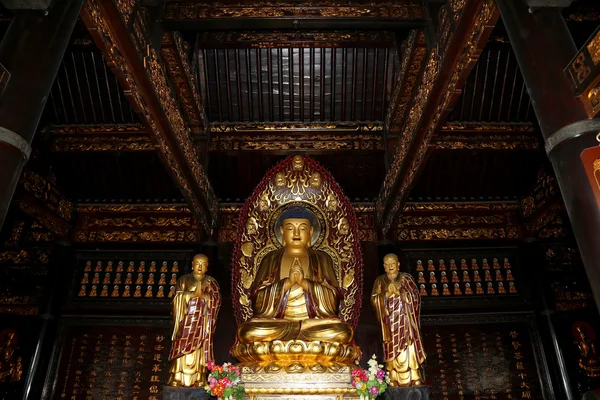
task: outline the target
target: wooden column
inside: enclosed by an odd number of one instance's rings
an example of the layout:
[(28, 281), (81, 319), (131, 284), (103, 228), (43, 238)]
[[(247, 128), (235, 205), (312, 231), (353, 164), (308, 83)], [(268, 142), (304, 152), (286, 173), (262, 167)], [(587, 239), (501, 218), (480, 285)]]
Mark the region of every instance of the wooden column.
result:
[(5, 89), (0, 98), (0, 226), (1, 228), (18, 180), (31, 151), (30, 144), (34, 136), (43, 110), (84, 0), (55, 0), (47, 15), (37, 11), (16, 11), (12, 21), (0, 45), (0, 63), (9, 72), (1, 79), (8, 79)]
[(564, 69), (578, 52), (559, 9), (553, 8), (528, 9), (525, 0), (497, 0), (504, 24), (528, 89), (539, 124), (546, 143), (546, 149), (555, 171), (557, 178), (587, 272), (597, 306), (600, 306), (600, 247), (597, 242), (600, 235), (600, 209), (581, 160), (581, 154), (584, 149), (597, 146), (596, 136), (600, 130), (599, 120), (589, 120), (583, 105), (574, 94)]
[(71, 242), (57, 241), (52, 252), (47, 284), (40, 302), (40, 306), (36, 324), (38, 328), (38, 337), (30, 364), (26, 372), (22, 400), (33, 400), (47, 398), (48, 394), (44, 392), (50, 389), (51, 383), (46, 381), (49, 368), (59, 335), (59, 319), (68, 288), (70, 279), (74, 272), (73, 256)]

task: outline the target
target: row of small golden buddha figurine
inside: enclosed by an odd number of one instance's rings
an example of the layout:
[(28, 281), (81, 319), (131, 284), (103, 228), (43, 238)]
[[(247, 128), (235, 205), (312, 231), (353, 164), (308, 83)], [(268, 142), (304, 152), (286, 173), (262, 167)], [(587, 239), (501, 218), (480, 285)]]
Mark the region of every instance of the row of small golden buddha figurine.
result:
[[(457, 265), (454, 259), (450, 259), (450, 264), (447, 268), (444, 260), (440, 258), (437, 270), (434, 264), (433, 260), (428, 260), (427, 267), (425, 268), (421, 260), (417, 260), (416, 271), (426, 271), (465, 270), (479, 270), (480, 268), (476, 259), (471, 259), (471, 266), (469, 267), (465, 259), (461, 259), (460, 266)], [(493, 258), (491, 268), (486, 258), (483, 258), (481, 269), (487, 270), (492, 269), (496, 270), (501, 269), (510, 269), (511, 265), (508, 258), (504, 258), (502, 267), (499, 263), (497, 258)]]
[[(464, 289), (461, 289), (461, 285), (458, 283), (454, 283), (452, 293), (447, 283), (442, 284), (442, 291), (441, 295), (447, 296), (452, 295), (458, 296), (475, 294), (480, 295), (489, 294), (487, 295), (502, 294), (507, 294), (507, 289), (502, 282), (497, 282), (496, 289), (491, 281), (487, 283), (485, 292), (481, 282), (477, 282), (475, 285), (475, 291), (473, 291), (471, 284), (467, 282), (468, 283), (464, 283)], [(436, 284), (431, 284), (430, 292), (428, 294), (425, 284), (420, 284), (420, 292), (421, 296), (439, 296), (440, 294)], [(514, 294), (518, 293), (513, 280), (508, 283), (508, 293)]]
[[(102, 280), (102, 284), (133, 284), (133, 275), (131, 272), (127, 273), (123, 283), (122, 274), (123, 273), (117, 272), (113, 280), (110, 272), (106, 272)], [(143, 284), (152, 285), (156, 284), (154, 273), (149, 273), (146, 279), (144, 277), (145, 273), (138, 273), (135, 284)], [(90, 284), (90, 277), (88, 272), (85, 272), (80, 282), (81, 285)], [(167, 277), (165, 273), (161, 273), (157, 283), (160, 285), (167, 285)], [(91, 280), (91, 284), (100, 284), (100, 273), (96, 272)], [(175, 285), (177, 280), (177, 273), (172, 273), (168, 285)]]
[[(140, 285), (135, 286), (133, 296), (131, 294), (131, 285), (125, 285), (122, 294), (120, 291), (120, 285), (114, 285), (110, 295), (110, 297), (142, 297), (142, 286)], [(98, 285), (92, 285), (89, 294), (87, 291), (87, 285), (81, 285), (78, 297), (109, 297), (109, 293), (109, 285), (103, 285), (100, 294), (98, 295)], [(159, 286), (155, 297), (153, 287), (154, 286), (148, 285), (143, 297), (147, 298), (165, 298), (165, 286)], [(172, 298), (175, 293), (175, 287), (173, 284), (169, 289), (168, 298)]]
[[(167, 261), (163, 261), (159, 271), (155, 261), (152, 261), (146, 272), (146, 264), (145, 261), (141, 261), (136, 270), (135, 261), (130, 261), (125, 271), (124, 261), (119, 261), (115, 268), (112, 261), (108, 261), (106, 267), (103, 267), (103, 262), (99, 260), (94, 268), (93, 272), (136, 272), (140, 273), (147, 272), (158, 272), (167, 273), (169, 270)], [(171, 273), (179, 272), (179, 265), (177, 261), (174, 261), (170, 270)], [(92, 272), (92, 266), (92, 261), (87, 261), (83, 272)]]
[(436, 271), (430, 271), (427, 282), (425, 276), (426, 272), (418, 272), (417, 277), (417, 283), (442, 283), (451, 282), (453, 283), (464, 282), (499, 281), (514, 281), (514, 278), (510, 269), (507, 269), (504, 276), (501, 270), (496, 270), (493, 279), (490, 270), (484, 270), (484, 275), (483, 280), (478, 270), (472, 271), (473, 277), (472, 279), (468, 271), (464, 270), (461, 275), (456, 271), (452, 271), (450, 279), (445, 271), (439, 272), (439, 279)]

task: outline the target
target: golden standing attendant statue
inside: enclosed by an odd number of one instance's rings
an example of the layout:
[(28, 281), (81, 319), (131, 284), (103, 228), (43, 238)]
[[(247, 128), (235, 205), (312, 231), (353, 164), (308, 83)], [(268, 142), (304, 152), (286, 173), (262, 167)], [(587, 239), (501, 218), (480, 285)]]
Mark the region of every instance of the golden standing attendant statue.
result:
[(207, 382), (207, 365), (209, 361), (214, 361), (213, 350), (213, 336), (218, 312), (221, 302), (220, 290), (216, 280), (206, 274), (209, 262), (205, 255), (199, 254), (194, 256), (192, 263), (192, 273), (183, 276), (177, 280), (173, 302), (173, 315), (174, 327), (172, 337), (173, 342), (169, 359), (171, 364), (169, 386), (196, 387), (204, 387)]
[(384, 258), (384, 267), (386, 274), (379, 276), (375, 281), (371, 297), (371, 301), (382, 330), (385, 367), (390, 377), (390, 386), (415, 386), (424, 384), (421, 366), (425, 361), (426, 356), (423, 347), (420, 330), (420, 299), (419, 290), (410, 274), (399, 272), (400, 263), (396, 254), (387, 254)]

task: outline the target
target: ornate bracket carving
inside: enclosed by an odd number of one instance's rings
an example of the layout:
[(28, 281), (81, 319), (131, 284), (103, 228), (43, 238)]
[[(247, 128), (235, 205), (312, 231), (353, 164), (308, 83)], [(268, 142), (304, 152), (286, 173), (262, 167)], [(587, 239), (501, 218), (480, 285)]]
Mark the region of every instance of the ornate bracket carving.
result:
[(401, 208), (411, 186), (429, 152), (431, 140), (453, 103), (459, 96), (461, 87), (475, 63), (499, 15), (493, 0), (477, 1), (453, 0), (440, 9), (440, 22), (435, 47), (431, 49), (426, 59), (426, 63), (403, 128), (402, 134), (376, 204), (377, 219), (384, 232), (388, 231), (396, 215)]
[(205, 232), (209, 234), (216, 225), (219, 210), (217, 201), (204, 170), (199, 161), (199, 155), (192, 142), (190, 130), (178, 105), (174, 91), (169, 81), (164, 63), (154, 46), (147, 28), (145, 9), (134, 2), (119, 2), (117, 6), (113, 1), (89, 0), (82, 9), (82, 17), (92, 36), (116, 75), (133, 105), (138, 110), (164, 164), (187, 200)]

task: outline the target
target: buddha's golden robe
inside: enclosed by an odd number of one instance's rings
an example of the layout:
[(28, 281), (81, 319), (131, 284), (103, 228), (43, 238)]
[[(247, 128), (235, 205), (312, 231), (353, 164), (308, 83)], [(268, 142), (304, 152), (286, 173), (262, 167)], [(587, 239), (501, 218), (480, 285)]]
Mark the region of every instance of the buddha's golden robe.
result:
[(352, 341), (353, 329), (338, 318), (339, 303), (342, 296), (342, 290), (337, 282), (331, 258), (325, 253), (308, 249), (309, 265), (303, 266), (304, 278), (308, 285), (306, 290), (296, 283), (286, 292), (285, 283), (287, 278), (281, 277), (281, 264), (285, 249), (281, 249), (270, 253), (261, 261), (251, 288), (251, 298), (253, 306), (253, 318), (241, 325), (238, 331), (238, 339), (243, 343), (250, 343), (259, 341), (292, 340), (318, 341), (348, 343)]
[[(173, 301), (173, 310), (174, 328), (172, 340), (173, 341), (169, 359), (171, 363), (169, 386), (202, 387), (206, 384), (207, 371), (206, 367), (209, 361), (214, 361), (212, 338), (221, 301), (220, 291), (217, 282), (212, 277), (205, 275), (201, 280), (197, 280), (192, 274), (186, 274), (177, 281), (176, 292)], [(199, 284), (201, 285), (200, 292), (196, 291)]]
[[(375, 281), (371, 297), (371, 302), (376, 313), (377, 318), (381, 325), (383, 340), (384, 360), (386, 369), (389, 373), (391, 386), (407, 386), (424, 384), (421, 369), (426, 357), (423, 347), (420, 331), (420, 299), (419, 290), (411, 276), (405, 273), (398, 273), (397, 277), (393, 280), (386, 275), (379, 276)], [(400, 296), (395, 295), (388, 297), (386, 294), (388, 287), (392, 283), (398, 287)]]

